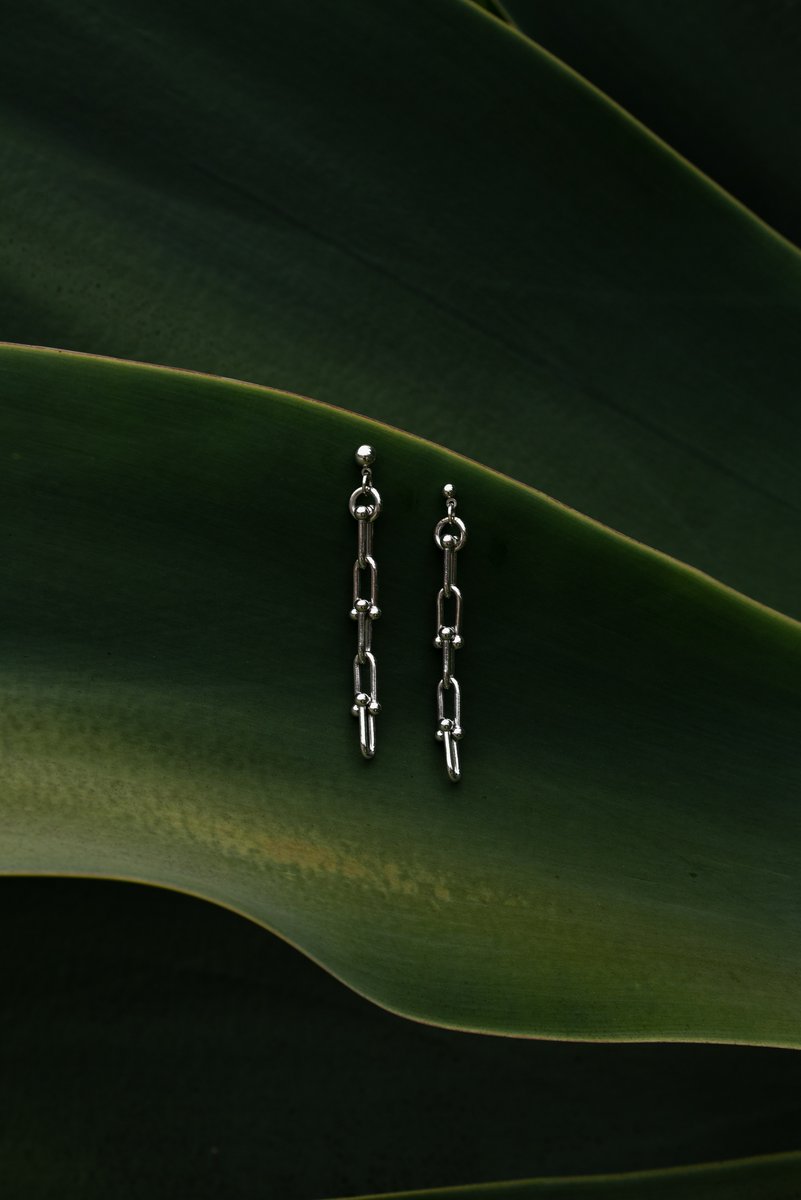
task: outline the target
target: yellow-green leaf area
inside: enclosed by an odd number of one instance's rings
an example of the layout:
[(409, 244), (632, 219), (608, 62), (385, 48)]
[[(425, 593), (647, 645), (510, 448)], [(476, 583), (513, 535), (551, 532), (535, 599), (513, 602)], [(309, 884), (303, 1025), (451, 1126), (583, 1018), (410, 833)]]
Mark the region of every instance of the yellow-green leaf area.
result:
[[(3, 473), (4, 870), (95, 874), (151, 881), (210, 898), (264, 923), (377, 1003), (420, 1020), (492, 1032), (566, 1038), (700, 1039), (798, 1044), (800, 626), (514, 482), (412, 437), (308, 400), (209, 377), (8, 345), (0, 353), (5, 469)], [(376, 631), (383, 704), (376, 760), (360, 759), (350, 707), (354, 626), (348, 619), (355, 530), (346, 502), (357, 477), (352, 450), (365, 439), (377, 446), (376, 480), (386, 504), (375, 533), (384, 613)], [(471, 538), (459, 561), (465, 601), (463, 783), (449, 785), (434, 734), (434, 693), (441, 659), (431, 644), (442, 559), (431, 537), (446, 480), (455, 483)]]

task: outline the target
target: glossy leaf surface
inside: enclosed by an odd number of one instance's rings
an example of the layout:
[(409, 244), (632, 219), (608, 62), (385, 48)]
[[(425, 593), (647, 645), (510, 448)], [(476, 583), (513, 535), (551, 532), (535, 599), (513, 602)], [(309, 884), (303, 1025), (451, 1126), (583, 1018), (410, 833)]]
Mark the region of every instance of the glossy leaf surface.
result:
[[(748, 1200), (757, 1195), (768, 1200), (789, 1200), (796, 1195), (801, 1174), (801, 1155), (792, 1154), (757, 1160), (743, 1161), (667, 1171), (645, 1172), (611, 1176), (522, 1181), (389, 1194), (383, 1193), (380, 1200), (481, 1200), (497, 1197), (504, 1200), (562, 1200), (624, 1197), (629, 1200), (670, 1200)], [(357, 1200), (379, 1200), (378, 1196), (363, 1196)]]
[(160, 889), (90, 879), (0, 879), (0, 926), (6, 972), (0, 1004), (1, 1154), (5, 1186), (29, 1200), (44, 1200), (69, 1181), (81, 1200), (218, 1199), (254, 1195), (300, 1200), (520, 1177), (610, 1173), (763, 1154), (795, 1148), (801, 1111), (801, 1058), (795, 1052), (752, 1047), (561, 1043), (470, 1035), (401, 1020), (356, 996), (266, 931), (218, 907)]
[[(6, 516), (4, 679), (7, 731), (5, 868), (144, 878), (210, 897), (269, 925), (369, 998), (404, 1014), (454, 1027), (552, 1037), (731, 1040), (794, 1045), (799, 1041), (798, 811), (800, 626), (515, 484), (432, 446), (326, 407), (226, 381), (51, 352), (5, 348), (0, 356), (7, 462), (2, 509)], [(353, 448), (368, 437), (379, 447), (377, 479), (388, 501), (376, 535), (385, 608), (378, 635), (382, 691), (379, 758), (370, 765), (359, 759), (350, 707), (354, 627), (347, 617), (356, 530), (345, 503), (354, 482)], [(471, 535), (459, 573), (467, 604), (463, 655), (465, 781), (449, 785), (434, 733), (434, 688), (441, 662), (431, 643), (441, 563), (431, 536), (445, 479), (455, 483)]]
[(213, 371), (312, 395), (423, 435), (533, 484), (598, 519), (701, 568), (765, 602), (798, 616), (801, 591), (797, 331), (801, 322), (801, 257), (575, 75), (493, 17), (462, 0), (317, 0), (313, 13), (293, 0), (233, 1), (223, 22), (217, 4), (194, 4), (191, 17), (169, 0), (127, 0), (110, 11), (36, 0), (15, 15), (14, 35), (0, 44), (0, 169), (8, 183), (0, 196), (0, 221), (9, 232), (0, 279), (0, 337)]
[(516, 26), (588, 79), (795, 244), (801, 243), (801, 174), (794, 121), (801, 105), (801, 82), (797, 68), (801, 35), (801, 10), (796, 2), (767, 4), (754, 0), (707, 0), (702, 4), (629, 0), (576, 0), (565, 6), (556, 0), (509, 0)]
[[(1, 355), (5, 472), (3, 867), (142, 877), (210, 896), (276, 929), (367, 996), (429, 1021), (572, 1037), (712, 1037), (798, 1044), (798, 628), (480, 469), (361, 421), (253, 388), (130, 367), (8, 350)], [(507, 470), (793, 614), (798, 610), (797, 334), (799, 257), (564, 67), (485, 14), (456, 0), (315, 5), (314, 19), (289, 2), (193, 9), (193, 25), (171, 4), (120, 4), (102, 14), (36, 0), (0, 47), (1, 219), (7, 231), (0, 282), (0, 336), (235, 373), (362, 410)], [(353, 483), (352, 446), (367, 433), (381, 443), (380, 475), (393, 499), (379, 527), (386, 612), (378, 630), (386, 708), (379, 721), (381, 764), (360, 763), (347, 710), (353, 629), (346, 617), (353, 530), (341, 503)], [(440, 568), (429, 539), (444, 476), (454, 474), (470, 525), (464, 786), (448, 788), (431, 734), (431, 600)], [(797, 1188), (798, 1162), (789, 1159), (624, 1181), (631, 1194), (784, 1195)], [(526, 1184), (536, 1194), (618, 1194), (622, 1180)], [(55, 1156), (35, 1153), (16, 1178), (62, 1187)], [(722, 131), (740, 110), (710, 93)], [(101, 1184), (88, 1140), (83, 1185)], [(782, 123), (751, 147), (781, 147)], [(774, 153), (760, 184), (785, 168)], [(768, 60), (755, 39), (752, 72)], [(376, 1187), (409, 1186), (382, 1173)]]

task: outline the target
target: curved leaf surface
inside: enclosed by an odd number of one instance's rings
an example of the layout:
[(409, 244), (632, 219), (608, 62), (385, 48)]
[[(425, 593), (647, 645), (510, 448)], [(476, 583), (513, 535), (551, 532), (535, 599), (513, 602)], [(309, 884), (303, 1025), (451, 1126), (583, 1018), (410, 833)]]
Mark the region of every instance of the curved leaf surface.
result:
[(797, 4), (768, 5), (738, 0), (709, 0), (699, 5), (678, 5), (660, 0), (645, 5), (634, 0), (608, 0), (603, 4), (580, 0), (567, 6), (555, 0), (510, 0), (508, 6), (517, 26), (600, 88), (795, 244), (801, 243), (801, 167), (797, 150), (795, 116), (801, 109), (801, 84), (798, 67), (801, 26)]
[(0, 287), (0, 336), (237, 375), (333, 402), (433, 438), (529, 483), (788, 612), (798, 613), (801, 590), (797, 332), (801, 318), (801, 257), (566, 67), (493, 18), (461, 0), (318, 1), (313, 15), (292, 0), (234, 1), (222, 22), (217, 4), (194, 4), (191, 16), (162, 0), (127, 0), (108, 10), (36, 0), (16, 14), (13, 33), (0, 44), (1, 220), (8, 229)]
[(275, 1196), (285, 1200), (441, 1186), (457, 1181), (610, 1173), (787, 1151), (797, 1146), (801, 1107), (801, 1056), (792, 1051), (740, 1046), (566, 1043), (469, 1035), (398, 1019), (356, 996), (280, 940), (221, 908), (159, 888), (88, 880), (4, 877), (0, 882), (0, 937), (3, 947), (4, 985), (0, 999), (0, 1074), (4, 1086), (0, 1150), (4, 1190), (27, 1200), (48, 1200), (70, 1180), (70, 1200), (140, 1200), (148, 1196), (217, 1200), (221, 1196)]
[(472, 0), (477, 6), (506, 23), (516, 27), (505, 5), (499, 0)]
[(495, 1184), (365, 1196), (353, 1200), (486, 1200), (490, 1197), (544, 1200), (569, 1200), (573, 1197), (589, 1200), (599, 1197), (624, 1197), (629, 1200), (659, 1200), (676, 1197), (686, 1200), (748, 1200), (757, 1195), (767, 1200), (793, 1200), (801, 1183), (801, 1154), (791, 1154), (720, 1164), (711, 1164), (688, 1168), (604, 1176), (501, 1182)]
[[(801, 626), (486, 469), (348, 413), (230, 381), (39, 350), (5, 347), (0, 354), (6, 469), (4, 476), (4, 869), (144, 878), (214, 899), (272, 927), (358, 991), (407, 1016), (459, 1028), (554, 1037), (799, 1043), (799, 913)], [(379, 759), (361, 762), (349, 709), (354, 630), (347, 617), (355, 532), (344, 502), (354, 482), (353, 447), (367, 437), (377, 442), (386, 507), (377, 541), (385, 612), (378, 641), (383, 691)], [(432, 726), (438, 656), (431, 646), (434, 597), (442, 567), (431, 536), (447, 478), (456, 484), (471, 540), (460, 569), (466, 602), (464, 781), (457, 791), (447, 781)]]

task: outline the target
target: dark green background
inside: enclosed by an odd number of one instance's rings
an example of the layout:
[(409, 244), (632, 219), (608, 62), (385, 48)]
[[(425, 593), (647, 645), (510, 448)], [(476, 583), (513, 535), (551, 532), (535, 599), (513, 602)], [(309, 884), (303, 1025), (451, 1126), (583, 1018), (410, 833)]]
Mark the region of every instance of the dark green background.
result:
[(460, 1034), (403, 1021), (365, 1002), (264, 930), (212, 905), (162, 890), (92, 880), (12, 879), (0, 880), (0, 935), (5, 951), (0, 1044), (0, 1161), (16, 1182), (15, 1195), (44, 1200), (63, 1196), (242, 1200), (255, 1196), (287, 1200), (532, 1175), (642, 1169), (797, 1148), (801, 1113), (801, 1060), (795, 1052), (746, 1047), (548, 1043)]
[(507, 0), (504, 9), (521, 30), (593, 82), (651, 130), (795, 244), (801, 243), (801, 157), (797, 152), (797, 125), (801, 102), (801, 4), (796, 0), (704, 0), (700, 3), (679, 0)]
[[(34, 0), (16, 12), (12, 35), (0, 41), (0, 230), (0, 339), (107, 354), (233, 376), (328, 401), (420, 434), (507, 473), (788, 613), (801, 612), (801, 496), (797, 350), (801, 313), (801, 255), (534, 45), (465, 0), (271, 0), (192, 5), (190, 21), (178, 0), (117, 0), (103, 7)], [(726, 102), (739, 129), (743, 87), (760, 101), (758, 128), (770, 138), (770, 158), (797, 164), (796, 137), (785, 135), (786, 93), (747, 85), (743, 62), (777, 5), (743, 7), (733, 1), (705, 36), (732, 64), (724, 75), (710, 62), (698, 102), (688, 114), (681, 73), (662, 88), (678, 127), (700, 123), (710, 140), (741, 157), (707, 108)], [(697, 6), (686, 0), (672, 7), (643, 5), (652, 42), (690, 69), (679, 34)], [(609, 59), (619, 45), (597, 37), (599, 69), (613, 96)], [(745, 156), (743, 169), (754, 188), (762, 181), (761, 160)], [(787, 54), (779, 30), (771, 61)], [(586, 46), (581, 66), (594, 77)], [(620, 58), (621, 88), (630, 58)]]

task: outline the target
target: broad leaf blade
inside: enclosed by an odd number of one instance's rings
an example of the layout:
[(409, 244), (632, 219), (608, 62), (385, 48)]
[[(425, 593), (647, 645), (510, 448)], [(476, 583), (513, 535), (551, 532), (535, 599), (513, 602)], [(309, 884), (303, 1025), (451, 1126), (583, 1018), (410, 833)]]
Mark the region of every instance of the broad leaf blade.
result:
[(627, 1200), (670, 1200), (674, 1197), (684, 1200), (751, 1200), (755, 1195), (768, 1200), (788, 1200), (796, 1194), (801, 1178), (801, 1154), (790, 1154), (719, 1164), (706, 1164), (696, 1167), (609, 1176), (581, 1177), (502, 1182), (481, 1186), (468, 1186), (409, 1192), (384, 1193), (360, 1197), (353, 1200), (485, 1200), (491, 1197), (525, 1200), (592, 1200), (596, 1197), (612, 1198), (623, 1197)]
[(4, 953), (0, 1051), (4, 1118), (0, 1140), (5, 1190), (32, 1200), (63, 1190), (63, 1180), (82, 1180), (81, 1200), (140, 1200), (144, 1196), (277, 1196), (285, 1200), (442, 1186), (459, 1182), (630, 1171), (789, 1150), (796, 1145), (801, 1104), (801, 1055), (752, 1047), (560, 1043), (468, 1035), (397, 1019), (356, 996), (264, 930), (219, 908), (163, 889), (90, 880), (6, 878), (0, 881), (0, 932)]
[(801, 243), (801, 178), (794, 117), (801, 108), (801, 83), (798, 70), (799, 12), (796, 5), (767, 5), (733, 0), (709, 0), (699, 5), (678, 5), (659, 0), (644, 5), (636, 0), (575, 0), (569, 5), (547, 0), (509, 0), (517, 27), (591, 81), (795, 244)]
[[(0, 357), (7, 444), (4, 680), (8, 734), (4, 868), (140, 877), (210, 897), (272, 927), (365, 996), (417, 1019), (463, 1028), (554, 1037), (745, 1041), (792, 1045), (799, 1042), (798, 805), (801, 626), (472, 463), (340, 411), (232, 382), (51, 352), (6, 348)], [(369, 436), (378, 445), (386, 505), (377, 540), (385, 608), (378, 640), (383, 692), (379, 760), (362, 763), (350, 714), (353, 628), (347, 617), (355, 532), (345, 502), (354, 480), (353, 447)], [(457, 791), (448, 783), (433, 732), (438, 656), (430, 644), (441, 564), (431, 536), (446, 479), (456, 483), (471, 539), (460, 568), (467, 604), (463, 659), (465, 780)]]
[(102, 11), (38, 0), (16, 14), (14, 34), (0, 45), (0, 124), (3, 130), (1, 220), (16, 232), (6, 249), (0, 293), (0, 334), (8, 340), (59, 345), (235, 375), (318, 397), (427, 436), (511, 474), (786, 611), (797, 613), (801, 592), (797, 332), (801, 318), (801, 258), (579, 78), (513, 31), (461, 0), (386, 0), (378, 5), (319, 0), (311, 22), (305, 6), (278, 0), (256, 7), (236, 0), (222, 23), (217, 5), (193, 6), (191, 26), (154, 0)]
[(505, 5), (499, 0), (472, 0), (478, 7), (484, 10), (493, 16), (510, 25), (515, 26), (515, 22), (512, 19)]

